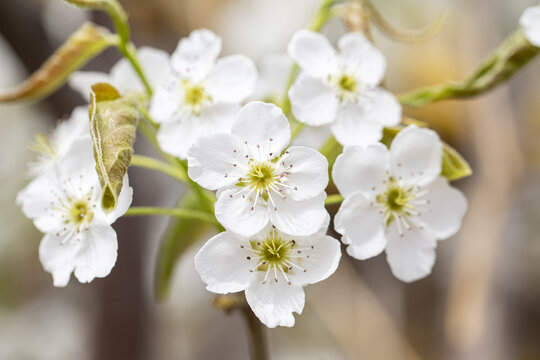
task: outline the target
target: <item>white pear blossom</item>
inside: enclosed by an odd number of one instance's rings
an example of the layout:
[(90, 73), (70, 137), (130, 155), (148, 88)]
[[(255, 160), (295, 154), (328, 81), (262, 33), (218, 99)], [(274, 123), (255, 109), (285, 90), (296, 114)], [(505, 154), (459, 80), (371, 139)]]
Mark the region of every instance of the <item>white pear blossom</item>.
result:
[(258, 318), (268, 327), (284, 326), (291, 327), (295, 321), (293, 312), (301, 314), (305, 301), (303, 286), (324, 280), (334, 273), (338, 265), (341, 255), (339, 242), (326, 234), (328, 223), (327, 221), (318, 232), (308, 237), (295, 237), (280, 232), (270, 225), (254, 236), (246, 237), (227, 231), (214, 236), (204, 245), (195, 257), (195, 266), (209, 291), (222, 294), (244, 291), (248, 303)]
[(88, 136), (80, 138), (73, 143), (70, 153), (55, 165), (53, 169), (36, 178), (17, 195), (17, 202), (22, 208), (24, 214), (33, 221), (35, 226), (45, 234), (39, 248), (39, 256), (44, 269), (52, 274), (54, 286), (62, 287), (67, 285), (72, 271), (79, 282), (90, 282), (96, 277), (103, 277), (109, 274), (116, 261), (117, 255), (117, 236), (111, 224), (129, 208), (132, 198), (132, 189), (128, 184), (127, 174), (124, 180), (123, 187), (118, 199), (118, 204), (115, 210), (106, 214), (100, 206), (101, 188), (95, 168), (91, 138)]
[(333, 170), (333, 179), (340, 192), (345, 198), (335, 218), (335, 230), (342, 235), (342, 243), (349, 245), (346, 252), (358, 259), (366, 259), (377, 255), (386, 250), (387, 260), (394, 275), (402, 281), (409, 282), (425, 277), (430, 273), (435, 261), (435, 251), (437, 240), (447, 239), (459, 230), (467, 205), (466, 199), (460, 191), (450, 186), (447, 180), (441, 176), (442, 143), (434, 131), (427, 129), (420, 129), (413, 125), (404, 129), (395, 137), (389, 150), (383, 145), (379, 143), (364, 147), (346, 147), (343, 153), (337, 158)]
[[(75, 90), (80, 93), (84, 99), (89, 100), (91, 86), (96, 83), (108, 83), (115, 87), (121, 93), (126, 93), (130, 91), (145, 92), (144, 85), (130, 63), (126, 58), (122, 58), (111, 68), (110, 73), (99, 72), (95, 71), (78, 71), (73, 73), (68, 80), (68, 84)], [(155, 88), (168, 72), (170, 57), (168, 53), (162, 50), (150, 47), (141, 47), (138, 51), (138, 58), (142, 69), (151, 87)]]
[(522, 28), (527, 39), (532, 44), (537, 47), (540, 47), (540, 6), (534, 6), (526, 9), (520, 18), (520, 24)]
[(221, 49), (221, 39), (208, 29), (192, 31), (189, 37), (181, 40), (171, 58), (171, 69), (169, 73), (156, 89), (151, 104), (150, 113), (157, 122), (161, 124), (157, 139), (164, 151), (185, 160), (188, 150), (193, 142), (201, 136), (229, 131), (233, 119), (243, 101), (253, 94), (257, 78), (257, 70), (252, 60), (243, 55), (233, 55), (217, 59)]
[(328, 163), (325, 157), (314, 149), (300, 146), (293, 146), (285, 150), (291, 135), (288, 122), (281, 109), (272, 104), (251, 101), (240, 110), (229, 134), (217, 134), (201, 138), (192, 146), (188, 153), (188, 173), (191, 178), (205, 188), (218, 191), (218, 198), (215, 207), (216, 217), (225, 228), (245, 236), (250, 236), (262, 230), (270, 221), (279, 230), (290, 234), (305, 236), (312, 234), (320, 228), (327, 214), (323, 204), (327, 194), (324, 191), (328, 182)]
[(79, 106), (74, 109), (69, 119), (59, 122), (52, 134), (48, 137), (42, 134), (37, 135), (31, 147), (38, 155), (36, 161), (29, 164), (29, 173), (32, 177), (40, 175), (52, 169), (56, 163), (65, 157), (69, 152), (74, 142), (82, 136), (90, 136), (89, 127), (88, 106)]
[(372, 45), (361, 33), (351, 32), (342, 36), (338, 44), (339, 54), (332, 46), (326, 37), (321, 34), (306, 30), (300, 30), (295, 33), (288, 46), (288, 53), (299, 65), (302, 71), (289, 91), (293, 114), (299, 121), (312, 126), (329, 125), (336, 139), (343, 145), (367, 145), (381, 140), (383, 127), (395, 125), (401, 121), (401, 106), (393, 95), (379, 86), (386, 70), (386, 60), (379, 50)]

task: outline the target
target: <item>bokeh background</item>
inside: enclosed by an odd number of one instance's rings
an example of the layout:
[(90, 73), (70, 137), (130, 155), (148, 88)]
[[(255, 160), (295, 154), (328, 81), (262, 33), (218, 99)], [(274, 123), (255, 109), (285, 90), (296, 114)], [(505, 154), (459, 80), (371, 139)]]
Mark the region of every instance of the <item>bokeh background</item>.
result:
[[(449, 101), (417, 110), (405, 109), (406, 114), (427, 122), (469, 160), (475, 172), (472, 177), (455, 182), (469, 197), (470, 207), (460, 234), (439, 244), (437, 262), (430, 277), (408, 285), (393, 278), (383, 255), (363, 262), (344, 256), (336, 274), (326, 281), (306, 288), (307, 304), (295, 327), (267, 330), (272, 359), (425, 359), (540, 359), (540, 141), (540, 59), (535, 60), (507, 84), (484, 96), (468, 101)], [(38, 246), (41, 236), (15, 205), (15, 195), (25, 184), (26, 163), (32, 158), (28, 145), (36, 131), (50, 132), (57, 120), (66, 117), (74, 106), (85, 102), (79, 95), (66, 87), (38, 104), (0, 105), (0, 360), (90, 360), (249, 359), (245, 325), (240, 314), (226, 315), (212, 307), (213, 295), (207, 292), (193, 267), (193, 256), (210, 234), (206, 235), (184, 255), (176, 267), (169, 300), (156, 303), (153, 295), (155, 260), (168, 218), (123, 218), (114, 224), (119, 234), (119, 259), (110, 276), (82, 285), (73, 279), (66, 289), (53, 288), (50, 275), (43, 271), (38, 259)], [(387, 56), (389, 65), (385, 85), (396, 93), (450, 79), (461, 79), (470, 74), (483, 58), (516, 28), (521, 11), (537, 2), (532, 0), (372, 0), (386, 19), (397, 27), (408, 30), (421, 28), (434, 20), (442, 9), (449, 12), (447, 23), (438, 36), (426, 43), (408, 44), (392, 41), (374, 28), (375, 41)], [(266, 54), (283, 52), (294, 30), (306, 26), (320, 0), (120, 0), (130, 16), (134, 42), (173, 51), (179, 39), (198, 27), (210, 28), (223, 37), (224, 54), (243, 52), (258, 61)], [(84, 12), (56, 0), (0, 0), (0, 89), (12, 87), (33, 72), (86, 18), (110, 28), (109, 19), (101, 13)], [(185, 189), (163, 175), (130, 168), (135, 205), (173, 206)], [(107, 71), (119, 58), (113, 48), (88, 64), (87, 69)], [(335, 19), (323, 31), (333, 40), (338, 38), (344, 26)], [(135, 151), (148, 152), (147, 146), (140, 140)]]

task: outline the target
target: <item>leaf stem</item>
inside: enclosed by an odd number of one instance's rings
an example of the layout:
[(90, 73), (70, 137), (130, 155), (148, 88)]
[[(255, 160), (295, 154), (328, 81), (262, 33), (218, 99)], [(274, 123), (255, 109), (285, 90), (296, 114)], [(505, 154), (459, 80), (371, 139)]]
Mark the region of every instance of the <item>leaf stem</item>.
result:
[(157, 215), (165, 215), (178, 217), (183, 218), (199, 220), (205, 221), (214, 224), (218, 224), (218, 223), (214, 216), (202, 211), (179, 208), (148, 207), (130, 207), (125, 214), (125, 216)]
[(138, 59), (136, 47), (131, 43), (127, 43), (121, 42), (118, 46), (119, 50), (129, 62), (132, 66), (134, 70), (143, 84), (147, 93), (150, 98), (153, 93), (150, 83), (145, 75), (141, 65)]
[(182, 182), (188, 181), (186, 174), (177, 168), (159, 160), (146, 156), (133, 154), (132, 157), (130, 166), (141, 167), (158, 171), (167, 175)]
[(325, 205), (333, 205), (342, 203), (344, 199), (342, 195), (338, 194), (334, 194), (334, 195), (328, 195), (325, 201)]

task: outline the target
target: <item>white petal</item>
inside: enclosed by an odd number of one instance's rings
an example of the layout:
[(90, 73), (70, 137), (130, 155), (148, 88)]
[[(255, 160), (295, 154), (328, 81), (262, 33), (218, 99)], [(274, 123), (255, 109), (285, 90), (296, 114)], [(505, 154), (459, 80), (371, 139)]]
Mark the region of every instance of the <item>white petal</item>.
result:
[(175, 116), (183, 102), (184, 94), (180, 81), (177, 75), (173, 74), (172, 72), (168, 72), (159, 83), (154, 92), (151, 102), (149, 112), (153, 119), (158, 123), (163, 123), (175, 121)]
[(372, 87), (377, 86), (383, 79), (386, 69), (386, 60), (382, 53), (368, 40), (360, 32), (348, 32), (340, 38), (338, 45), (340, 51), (339, 58), (341, 65), (345, 67), (346, 71), (351, 70), (355, 73), (360, 83)]
[(172, 55), (171, 62), (173, 67), (182, 77), (187, 78), (193, 81), (198, 82), (202, 80), (207, 76), (214, 65), (215, 61), (221, 50), (221, 39), (211, 31), (206, 29), (199, 29), (191, 32), (188, 38), (181, 39), (176, 50)]
[(404, 230), (403, 237), (399, 234), (394, 220), (387, 231), (387, 245), (386, 249), (387, 259), (393, 274), (399, 279), (405, 282), (410, 282), (418, 280), (425, 277), (430, 274), (435, 261), (435, 257), (436, 239), (428, 230), (421, 230), (417, 227), (413, 227), (409, 230)]
[(353, 146), (355, 145), (364, 146), (376, 143), (382, 138), (382, 133), (384, 125), (378, 122), (369, 120), (365, 118), (366, 111), (364, 107), (358, 104), (350, 103), (341, 106), (338, 112), (337, 119), (334, 123), (330, 125), (331, 130), (338, 142), (344, 146)]
[(397, 178), (400, 183), (412, 186), (418, 185), (421, 186), (429, 183), (438, 177), (441, 173), (442, 151), (442, 144), (437, 133), (429, 129), (421, 129), (413, 125), (411, 125), (398, 133), (392, 142), (390, 150), (391, 156), (391, 172)]
[(367, 195), (380, 193), (386, 187), (383, 182), (387, 180), (390, 166), (390, 155), (388, 149), (383, 144), (377, 143), (364, 148), (357, 146), (345, 147), (343, 153), (338, 156), (334, 164), (332, 171), (332, 178), (340, 193), (346, 198), (356, 191), (360, 191)]
[(65, 239), (54, 234), (46, 234), (41, 241), (39, 248), (39, 257), (44, 270), (52, 274), (54, 286), (59, 287), (64, 287), (68, 284), (71, 273), (75, 266), (75, 258), (81, 246), (79, 242), (67, 241), (63, 242)]
[(321, 153), (314, 149), (301, 146), (292, 146), (286, 152), (279, 162), (285, 163), (285, 167), (289, 169), (286, 178), (286, 184), (294, 188), (289, 192), (294, 200), (302, 200), (314, 197), (321, 193), (325, 189), (328, 184), (328, 161)]
[(233, 55), (218, 60), (216, 65), (211, 72), (206, 83), (206, 90), (215, 102), (239, 103), (253, 94), (257, 80), (257, 70), (255, 65), (251, 59), (244, 55)]
[(86, 101), (90, 101), (90, 96), (91, 86), (97, 83), (101, 83), (105, 82), (110, 83), (111, 81), (109, 74), (103, 72), (85, 71), (79, 71), (72, 73), (68, 79), (68, 83), (71, 88), (79, 93)]
[(120, 217), (125, 214), (131, 205), (133, 198), (133, 188), (129, 184), (128, 174), (124, 174), (123, 183), (122, 189), (117, 199), (117, 205), (115, 209), (107, 215), (108, 224), (112, 224)]
[(401, 122), (402, 114), (402, 108), (396, 97), (391, 93), (379, 87), (368, 91), (365, 94), (368, 98), (367, 106), (363, 107), (362, 118), (364, 120), (382, 124), (385, 126), (393, 126), (397, 125)]
[(90, 227), (86, 236), (82, 241), (82, 245), (76, 259), (77, 263), (74, 274), (77, 279), (82, 283), (86, 283), (90, 282), (95, 278), (101, 278), (106, 276), (110, 273), (116, 262), (117, 256), (118, 245), (116, 233), (112, 227), (107, 225), (103, 226), (98, 226)]
[(293, 36), (288, 45), (288, 53), (299, 65), (303, 71), (312, 76), (324, 78), (332, 72), (336, 65), (336, 51), (325, 36), (315, 32), (307, 30), (298, 30)]
[(295, 321), (293, 311), (301, 315), (305, 302), (305, 296), (303, 288), (300, 286), (289, 285), (284, 280), (276, 282), (272, 280), (263, 284), (265, 272), (257, 272), (256, 276), (252, 277), (249, 285), (245, 291), (246, 299), (251, 308), (260, 321), (270, 328), (281, 326), (292, 327)]
[(275, 225), (278, 230), (291, 235), (306, 236), (311, 235), (318, 231), (326, 220), (327, 212), (324, 206), (324, 201), (326, 198), (326, 193), (322, 192), (317, 196), (308, 200), (298, 201), (288, 198), (284, 199), (278, 196), (273, 196), (275, 208), (270, 203), (268, 207), (268, 211), (271, 223)]
[(195, 257), (195, 267), (199, 274), (203, 282), (207, 283), (207, 290), (217, 293), (223, 294), (241, 291), (247, 287), (249, 279), (253, 274), (250, 270), (254, 268), (256, 264), (246, 258), (250, 256), (249, 252), (241, 248), (241, 246), (250, 246), (249, 241), (231, 232), (225, 231), (213, 237), (204, 244)]
[(161, 81), (170, 71), (170, 56), (167, 52), (163, 50), (150, 47), (141, 47), (138, 52), (140, 63), (151, 86), (155, 88)]
[(218, 221), (228, 230), (247, 237), (255, 234), (262, 230), (268, 223), (269, 217), (267, 207), (260, 198), (254, 207), (254, 194), (244, 197), (240, 194), (235, 194), (242, 188), (235, 187), (221, 192), (215, 204), (215, 214)]
[(343, 244), (349, 244), (347, 251), (352, 257), (362, 260), (370, 258), (379, 255), (386, 247), (384, 216), (379, 213), (379, 208), (373, 205), (371, 200), (366, 197), (360, 192), (356, 192), (344, 200), (334, 220), (335, 231), (343, 235), (342, 240)]
[(446, 178), (440, 177), (427, 187), (429, 193), (420, 199), (429, 200), (429, 204), (418, 206), (418, 211), (420, 211), (420, 222), (434, 234), (436, 238), (442, 240), (454, 235), (460, 229), (462, 220), (467, 208), (467, 200), (461, 191), (451, 186), (448, 182)]
[(216, 134), (214, 135), (200, 138), (190, 149), (187, 156), (189, 169), (188, 172), (189, 177), (202, 186), (210, 190), (214, 190), (236, 184), (243, 175), (248, 167), (248, 160), (245, 158), (246, 154), (244, 144), (237, 138), (229, 134)]
[(236, 105), (219, 104), (204, 107), (201, 112), (200, 116), (190, 115), (186, 118), (179, 121), (163, 124), (158, 131), (158, 141), (163, 151), (186, 160), (189, 148), (201, 137), (214, 134), (230, 132), (231, 124), (238, 109)]
[(534, 6), (526, 9), (520, 18), (520, 24), (523, 28), (525, 35), (529, 42), (535, 46), (540, 47), (540, 6)]
[(291, 102), (293, 115), (301, 122), (313, 126), (318, 126), (331, 123), (335, 120), (338, 111), (339, 101), (333, 88), (326, 82), (322, 80), (305, 74), (301, 74), (290, 89), (288, 94)]
[(304, 258), (297, 264), (307, 271), (305, 272), (294, 267), (289, 271), (288, 275), (293, 285), (302, 285), (312, 284), (323, 280), (327, 278), (335, 272), (338, 266), (341, 255), (341, 249), (339, 241), (330, 236), (324, 235), (320, 237), (313, 236), (308, 242), (299, 240), (297, 241), (298, 247), (314, 247), (306, 250), (302, 250), (302, 254), (309, 255), (309, 258)]
[(291, 58), (287, 54), (277, 53), (277, 54), (264, 55), (259, 64), (259, 80), (257, 83), (255, 92), (253, 96), (253, 100), (261, 100), (265, 101), (272, 100), (272, 102), (281, 102), (285, 91), (293, 63)]
[(280, 108), (272, 104), (255, 101), (247, 104), (240, 110), (231, 128), (231, 133), (247, 144), (252, 154), (258, 159), (261, 153), (260, 160), (266, 160), (271, 152), (275, 156), (279, 154), (288, 145), (291, 135), (289, 124), (287, 119)]

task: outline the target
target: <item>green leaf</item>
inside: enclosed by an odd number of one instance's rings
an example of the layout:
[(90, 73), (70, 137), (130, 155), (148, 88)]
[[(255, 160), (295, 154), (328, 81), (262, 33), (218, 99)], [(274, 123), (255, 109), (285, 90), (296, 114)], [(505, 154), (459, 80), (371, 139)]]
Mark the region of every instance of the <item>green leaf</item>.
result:
[(540, 49), (529, 43), (521, 29), (515, 32), (502, 43), (479, 67), (472, 76), (461, 82), (449, 82), (414, 90), (398, 96), (400, 102), (404, 105), (415, 107), (424, 106), (434, 102), (449, 99), (466, 98), (476, 96), (487, 92), (507, 80), (539, 54)]
[[(211, 228), (211, 224), (205, 221), (182, 218), (172, 218), (164, 235), (161, 242), (161, 246), (156, 264), (155, 291), (156, 299), (163, 300), (168, 296), (173, 273), (176, 264), (185, 252), (207, 231)], [(205, 207), (192, 192), (180, 199), (177, 206), (181, 209), (187, 209), (201, 211), (205, 211)]]
[(116, 207), (118, 195), (122, 189), (123, 180), (131, 160), (135, 138), (138, 119), (137, 98), (131, 97), (120, 97), (119, 93), (111, 85), (100, 83), (92, 86), (91, 97), (91, 102), (89, 110), (91, 135), (93, 140), (94, 154), (96, 161), (96, 168), (102, 189), (102, 196), (101, 203), (104, 210), (109, 213)]
[(95, 25), (91, 23), (85, 23), (74, 33), (69, 38), (33, 75), (24, 82), (15, 88), (6, 92), (0, 94), (0, 102), (8, 102), (21, 100), (38, 99), (47, 96), (62, 86), (66, 81), (70, 74), (84, 66), (87, 62), (100, 53), (106, 48), (116, 43), (117, 37), (113, 35), (106, 29)]
[(441, 175), (445, 177), (450, 181), (451, 181), (466, 177), (472, 174), (472, 170), (470, 166), (466, 160), (453, 148), (449, 145), (443, 142), (443, 151), (442, 170)]

